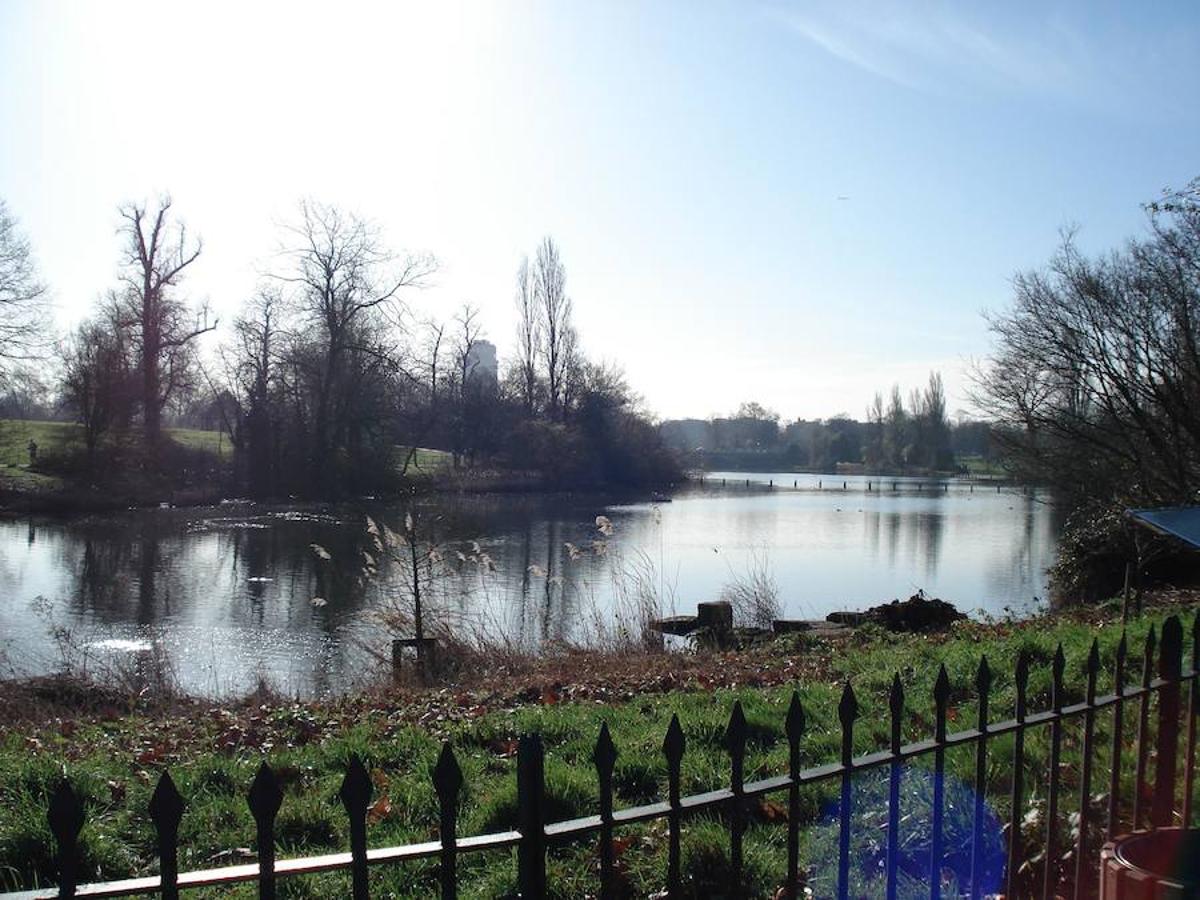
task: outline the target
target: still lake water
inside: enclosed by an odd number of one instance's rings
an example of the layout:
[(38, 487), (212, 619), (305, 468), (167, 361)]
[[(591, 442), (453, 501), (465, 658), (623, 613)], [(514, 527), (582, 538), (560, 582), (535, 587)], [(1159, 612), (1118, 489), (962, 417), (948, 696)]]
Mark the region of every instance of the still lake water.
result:
[[(653, 501), (584, 495), (436, 495), (416, 499), (413, 508), (420, 537), (437, 541), (445, 562), (427, 601), (462, 625), (532, 646), (548, 639), (587, 641), (613, 624), (615, 610), (628, 605), (637, 581), (686, 613), (758, 560), (770, 566), (787, 617), (820, 619), (833, 610), (858, 609), (923, 589), (968, 611), (999, 615), (1032, 611), (1046, 595), (1046, 570), (1053, 560), (1060, 525), (1047, 496), (1016, 490), (909, 479), (869, 479), (785, 474), (710, 473), (705, 480)], [(399, 571), (365, 578), (363, 550), (371, 550), (361, 507), (275, 507), (230, 503), (211, 508), (149, 510), (74, 519), (19, 519), (0, 522), (0, 675), (45, 673), (60, 667), (65, 657), (100, 672), (152, 653), (167, 661), (183, 690), (211, 696), (247, 691), (261, 674), (288, 693), (310, 696), (345, 690), (378, 674), (380, 664), (370, 651), (386, 651), (389, 636), (379, 614), (404, 595)], [(405, 514), (400, 506), (367, 506), (365, 510), (400, 532)], [(604, 537), (595, 527), (598, 514), (612, 520), (612, 534)], [(311, 544), (327, 549), (332, 560), (321, 561)]]

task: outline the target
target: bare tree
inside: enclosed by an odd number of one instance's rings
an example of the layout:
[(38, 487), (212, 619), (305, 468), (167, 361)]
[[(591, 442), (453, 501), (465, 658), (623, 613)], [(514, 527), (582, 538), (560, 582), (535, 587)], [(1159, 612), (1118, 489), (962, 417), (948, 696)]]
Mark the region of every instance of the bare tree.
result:
[(17, 221), (10, 213), (4, 200), (0, 198), (0, 381), (4, 380), (6, 372), (15, 364), (37, 358), (47, 350), (47, 312), (48, 290), (37, 274), (28, 238), (20, 231)]
[(475, 354), (476, 346), (483, 334), (482, 327), (479, 321), (479, 309), (469, 303), (465, 303), (456, 315), (454, 320), (457, 327), (454, 337), (454, 353), (456, 369), (457, 387), (461, 398), (478, 362)]
[(566, 292), (566, 273), (556, 245), (548, 236), (537, 249), (533, 270), (534, 290), (540, 318), (541, 348), (546, 378), (548, 411), (552, 418), (561, 418), (563, 411), (563, 394), (567, 373), (573, 362), (575, 343), (572, 322), (572, 303)]
[(518, 269), (517, 278), (516, 303), (518, 316), (517, 327), (517, 353), (521, 398), (527, 415), (534, 411), (537, 389), (537, 366), (541, 350), (538, 305), (535, 283), (528, 257), (524, 257)]
[(260, 290), (233, 324), (233, 346), (222, 354), (226, 371), (226, 380), (237, 407), (234, 419), (225, 423), (237, 455), (245, 460), (245, 473), (252, 493), (268, 496), (274, 489), (277, 458), (277, 418), (281, 404), (277, 394), (283, 366), (280, 361), (284, 336), (281, 320), (283, 303), (278, 291), (268, 287)]
[(162, 412), (172, 395), (188, 384), (194, 359), (193, 349), (196, 338), (216, 328), (216, 321), (208, 318), (207, 303), (194, 310), (176, 294), (185, 271), (201, 255), (200, 241), (189, 241), (184, 225), (170, 222), (171, 199), (162, 197), (153, 211), (146, 205), (131, 204), (121, 208), (120, 214), (124, 222), (120, 230), (126, 241), (126, 255), (123, 275), (124, 290), (112, 297), (115, 319), (120, 327), (130, 329), (141, 382), (141, 403), (143, 422), (148, 443), (154, 448), (160, 439)]
[(1200, 483), (1200, 286), (1200, 180), (1151, 207), (1151, 238), (1132, 242), (1123, 250), (1097, 259), (1085, 258), (1068, 235), (1046, 269), (1016, 276), (1012, 308), (989, 321), (999, 347), (993, 359), (977, 373), (975, 401), (1005, 427), (1000, 435), (1011, 457), (1028, 473), (1045, 479), (1078, 498), (1125, 502), (1193, 502)]
[(136, 399), (136, 390), (130, 350), (125, 339), (126, 331), (100, 318), (87, 321), (79, 326), (62, 349), (62, 372), (61, 395), (83, 428), (85, 445), (90, 464), (94, 460), (102, 439), (112, 430), (128, 425)]
[(479, 309), (466, 302), (456, 316), (453, 351), (455, 368), (455, 406), (451, 434), (453, 458), (456, 468), (463, 466), (474, 424), (480, 411), (482, 392), (481, 377), (475, 372), (479, 364), (477, 348), (483, 332), (479, 319)]
[(404, 289), (419, 287), (435, 268), (431, 257), (410, 255), (396, 256), (385, 248), (377, 228), (356, 215), (312, 202), (302, 203), (299, 222), (287, 228), (290, 245), (283, 251), (291, 268), (273, 277), (295, 289), (297, 305), (303, 320), (317, 335), (317, 366), (313, 418), (312, 474), (323, 478), (336, 477), (328, 470), (336, 448), (348, 439), (349, 410), (358, 373), (353, 370), (355, 360), (370, 359), (392, 368), (400, 368), (395, 341), (387, 340), (387, 333), (399, 327), (405, 309), (401, 296)]

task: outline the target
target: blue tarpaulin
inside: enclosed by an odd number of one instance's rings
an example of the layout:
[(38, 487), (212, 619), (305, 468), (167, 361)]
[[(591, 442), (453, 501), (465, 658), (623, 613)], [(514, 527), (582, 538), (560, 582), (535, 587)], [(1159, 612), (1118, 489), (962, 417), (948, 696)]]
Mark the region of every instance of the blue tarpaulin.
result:
[(1158, 533), (1171, 536), (1188, 544), (1195, 549), (1200, 549), (1200, 507), (1176, 507), (1156, 509), (1132, 509), (1127, 512), (1132, 519)]

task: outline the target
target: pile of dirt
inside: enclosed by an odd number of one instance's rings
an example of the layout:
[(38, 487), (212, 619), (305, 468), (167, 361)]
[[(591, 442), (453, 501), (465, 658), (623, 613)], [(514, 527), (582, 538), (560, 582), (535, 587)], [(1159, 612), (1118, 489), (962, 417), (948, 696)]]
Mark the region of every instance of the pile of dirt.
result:
[(896, 600), (871, 608), (864, 612), (837, 612), (827, 615), (827, 621), (852, 626), (873, 623), (895, 632), (929, 632), (946, 630), (955, 622), (967, 619), (966, 615), (958, 610), (951, 604), (938, 598), (929, 597), (921, 590), (906, 600)]

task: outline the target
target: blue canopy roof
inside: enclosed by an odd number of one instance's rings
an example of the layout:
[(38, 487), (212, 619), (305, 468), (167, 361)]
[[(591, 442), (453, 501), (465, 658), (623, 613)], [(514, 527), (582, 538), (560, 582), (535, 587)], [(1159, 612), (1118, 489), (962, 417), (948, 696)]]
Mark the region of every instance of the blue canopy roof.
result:
[(1156, 509), (1130, 509), (1127, 514), (1137, 522), (1161, 534), (1165, 534), (1183, 541), (1196, 549), (1200, 549), (1200, 507), (1176, 507)]

